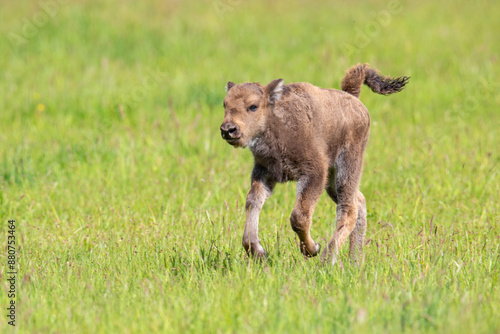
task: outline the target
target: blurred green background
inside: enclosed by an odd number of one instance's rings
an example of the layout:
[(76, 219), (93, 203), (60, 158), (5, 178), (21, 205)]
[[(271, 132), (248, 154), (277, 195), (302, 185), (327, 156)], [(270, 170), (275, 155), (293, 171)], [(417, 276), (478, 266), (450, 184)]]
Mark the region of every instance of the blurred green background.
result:
[[(0, 2), (0, 215), (6, 234), (8, 218), (17, 221), (18, 264), (16, 333), (203, 332), (346, 332), (460, 332), (493, 333), (500, 331), (499, 250), (500, 241), (499, 106), (500, 3), (496, 1), (315, 1), (136, 1), (27, 0)], [(345, 245), (339, 267), (321, 267), (317, 259), (303, 260), (288, 220), (295, 198), (295, 184), (279, 185), (261, 213), (261, 238), (270, 258), (265, 266), (250, 263), (240, 244), (244, 221), (244, 203), (253, 163), (250, 151), (235, 150), (221, 140), (218, 129), (222, 120), (225, 82), (259, 81), (265, 84), (278, 77), (290, 82), (306, 81), (321, 87), (338, 88), (346, 68), (366, 61), (386, 75), (412, 77), (404, 92), (386, 98), (363, 88), (361, 99), (371, 112), (372, 126), (361, 189), (367, 200), (369, 219), (364, 263), (359, 268), (349, 263)], [(317, 206), (312, 232), (323, 247), (332, 234), (336, 210), (325, 194)], [(2, 282), (6, 282), (6, 250), (0, 254)], [(5, 318), (0, 323), (1, 332), (12, 331)], [(0, 305), (7, 307), (10, 299), (1, 293)]]

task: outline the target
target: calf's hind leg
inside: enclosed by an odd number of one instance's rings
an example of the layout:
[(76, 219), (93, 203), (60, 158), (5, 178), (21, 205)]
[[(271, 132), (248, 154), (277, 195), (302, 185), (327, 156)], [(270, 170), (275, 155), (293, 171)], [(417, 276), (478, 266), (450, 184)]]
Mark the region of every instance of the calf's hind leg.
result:
[[(359, 190), (357, 196), (358, 198), (358, 213), (355, 226), (349, 237), (350, 239), (350, 256), (352, 260), (356, 263), (360, 262), (362, 258), (362, 250), (367, 224), (367, 214), (365, 198)], [(326, 190), (331, 199), (336, 203), (338, 202), (337, 195), (335, 188), (335, 179), (330, 177), (329, 184)], [(334, 173), (329, 174), (334, 176)]]
[(349, 237), (350, 239), (350, 257), (355, 263), (359, 263), (362, 259), (363, 244), (366, 231), (367, 223), (367, 214), (365, 198), (359, 190), (357, 194), (358, 206), (358, 213), (356, 223), (354, 228)]
[(338, 156), (335, 166), (336, 173), (330, 173), (330, 178), (328, 186), (326, 190), (330, 197), (337, 203), (336, 222), (336, 228), (333, 237), (324, 250), (322, 254), (322, 261), (335, 264), (338, 254), (340, 248), (346, 240), (352, 234), (356, 227), (358, 219), (360, 222), (359, 230), (356, 230), (351, 238), (351, 256), (355, 256), (356, 251), (362, 243), (362, 239), (366, 226), (366, 211), (364, 207), (360, 207), (360, 199), (364, 199), (358, 189), (362, 167), (362, 156), (343, 152)]

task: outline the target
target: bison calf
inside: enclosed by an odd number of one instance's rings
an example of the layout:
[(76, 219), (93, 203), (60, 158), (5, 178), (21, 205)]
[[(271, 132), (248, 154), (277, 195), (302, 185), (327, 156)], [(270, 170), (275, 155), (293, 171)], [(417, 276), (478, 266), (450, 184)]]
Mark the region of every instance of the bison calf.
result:
[(365, 84), (377, 93), (385, 95), (400, 92), (408, 81), (409, 77), (391, 78), (382, 76), (365, 64), (356, 66), (348, 70), (341, 86), (341, 90), (319, 88), (308, 83), (294, 83), (285, 85), (282, 79), (274, 80), (265, 86), (258, 83), (238, 83), (228, 82), (226, 87), (227, 95), (224, 100), (225, 116), (220, 128), (222, 137), (233, 147), (248, 147), (254, 155), (254, 166), (251, 177), (251, 188), (246, 199), (246, 220), (243, 238), (243, 245), (247, 252), (257, 257), (265, 257), (265, 251), (261, 245), (258, 236), (259, 215), (265, 201), (271, 194), (276, 183), (298, 180), (295, 206), (290, 217), (291, 226), (300, 239), (300, 249), (305, 256), (316, 256), (320, 250), (320, 245), (311, 238), (310, 229), (315, 206), (324, 189), (337, 206), (336, 219), (336, 229), (333, 237), (322, 253), (322, 259), (335, 263), (340, 246), (350, 237), (350, 255), (356, 261), (361, 255), (366, 226), (366, 206), (364, 196), (358, 189), (362, 171), (363, 156), (369, 136), (370, 120), (368, 111), (359, 99), (361, 85)]

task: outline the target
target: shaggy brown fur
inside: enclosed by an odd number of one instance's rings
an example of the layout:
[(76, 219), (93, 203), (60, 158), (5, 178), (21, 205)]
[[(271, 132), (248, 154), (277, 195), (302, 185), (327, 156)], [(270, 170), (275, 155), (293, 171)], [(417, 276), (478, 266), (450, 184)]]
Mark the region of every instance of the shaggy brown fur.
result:
[(265, 201), (271, 194), (276, 183), (298, 180), (295, 206), (290, 217), (291, 226), (300, 239), (300, 249), (305, 256), (316, 256), (321, 248), (311, 237), (310, 228), (316, 203), (324, 189), (337, 205), (336, 230), (333, 237), (323, 252), (321, 259), (335, 263), (340, 246), (350, 237), (350, 254), (355, 260), (361, 256), (363, 241), (366, 229), (366, 206), (364, 196), (358, 189), (362, 171), (363, 156), (369, 135), (370, 119), (367, 109), (358, 98), (362, 84), (368, 85), (374, 92), (385, 95), (399, 92), (408, 81), (407, 77), (393, 79), (382, 76), (365, 64), (356, 66), (348, 70), (342, 82), (342, 91), (319, 88), (308, 83), (293, 83), (285, 86), (282, 79), (274, 80), (265, 87), (258, 83), (226, 84), (227, 95), (224, 101), (225, 117), (220, 129), (222, 137), (230, 144), (236, 147), (249, 147), (253, 154), (255, 163), (252, 174), (251, 188), (247, 196), (245, 229), (243, 237), (243, 245), (247, 252), (257, 257), (265, 257), (265, 252), (258, 239), (258, 224), (260, 212)]

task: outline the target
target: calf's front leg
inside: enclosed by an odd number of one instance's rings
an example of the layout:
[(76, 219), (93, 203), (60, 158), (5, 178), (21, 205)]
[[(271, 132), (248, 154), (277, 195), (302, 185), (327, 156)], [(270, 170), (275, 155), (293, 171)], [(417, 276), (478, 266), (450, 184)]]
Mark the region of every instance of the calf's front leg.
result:
[(266, 254), (264, 249), (261, 245), (258, 236), (259, 215), (265, 201), (271, 194), (274, 187), (274, 182), (270, 181), (268, 176), (266, 170), (256, 166), (252, 173), (252, 181), (251, 188), (247, 196), (246, 203), (246, 220), (242, 243), (248, 254), (258, 258), (263, 258)]
[(297, 193), (295, 206), (290, 217), (291, 226), (298, 236), (300, 240), (300, 249), (303, 254), (308, 257), (316, 256), (320, 250), (320, 245), (311, 238), (310, 232), (310, 228), (312, 224), (312, 219), (315, 207), (320, 196), (324, 188), (325, 182), (325, 177), (324, 173), (317, 173), (310, 176), (307, 176), (300, 179), (297, 184)]

